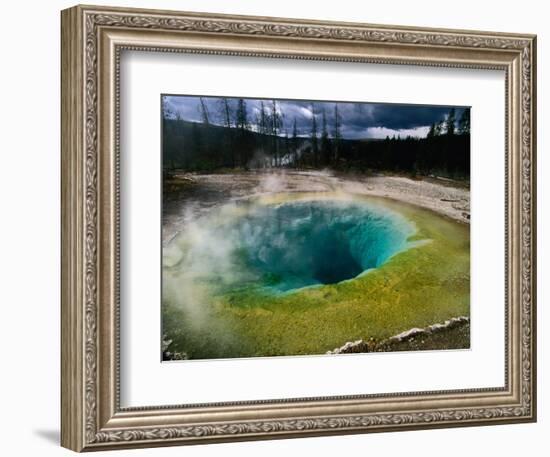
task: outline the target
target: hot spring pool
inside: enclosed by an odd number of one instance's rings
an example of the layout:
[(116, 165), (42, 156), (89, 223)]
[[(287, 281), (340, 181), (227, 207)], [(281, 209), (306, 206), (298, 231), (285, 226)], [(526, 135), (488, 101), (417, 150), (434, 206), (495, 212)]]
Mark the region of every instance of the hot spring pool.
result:
[(354, 278), (385, 263), (390, 257), (408, 247), (408, 238), (416, 232), (414, 224), (398, 213), (368, 200), (334, 199), (290, 200), (278, 202), (245, 201), (225, 206), (190, 224), (163, 251), (164, 266), (174, 281), (180, 280), (183, 287), (190, 288), (209, 283), (215, 288), (261, 288), (276, 293), (284, 293), (310, 286), (333, 284)]
[(367, 338), (384, 339), (413, 327), (423, 327), (469, 313), (469, 227), (427, 210), (387, 199), (335, 193), (303, 193), (295, 192), (264, 195), (235, 201), (214, 207), (200, 206), (190, 211), (180, 233), (163, 247), (162, 290), (162, 311), (163, 333), (171, 342), (170, 350), (182, 352), (190, 359), (196, 359), (323, 354), (350, 341)]

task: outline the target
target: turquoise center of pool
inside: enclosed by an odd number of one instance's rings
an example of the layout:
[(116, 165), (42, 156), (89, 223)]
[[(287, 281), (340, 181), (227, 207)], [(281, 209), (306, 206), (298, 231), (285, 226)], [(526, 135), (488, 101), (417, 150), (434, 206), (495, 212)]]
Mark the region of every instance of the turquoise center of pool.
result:
[(371, 269), (379, 267), (395, 254), (409, 247), (407, 239), (417, 231), (413, 224), (399, 214), (379, 205), (366, 202), (320, 200), (288, 202), (281, 204), (256, 205), (249, 207), (244, 215), (230, 220), (218, 229), (221, 235), (232, 243), (239, 262), (265, 286), (276, 292), (285, 292), (310, 286), (336, 283), (354, 278)]

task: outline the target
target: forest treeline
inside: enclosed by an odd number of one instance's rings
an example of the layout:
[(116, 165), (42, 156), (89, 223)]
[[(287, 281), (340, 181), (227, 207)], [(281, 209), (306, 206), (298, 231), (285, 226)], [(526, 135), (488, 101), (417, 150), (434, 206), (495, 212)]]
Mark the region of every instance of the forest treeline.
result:
[(270, 168), (331, 169), (361, 172), (374, 171), (387, 171), (426, 175), (433, 174), (457, 178), (469, 178), (470, 168), (470, 109), (465, 109), (458, 120), (453, 107), (444, 120), (431, 125), (426, 138), (392, 136), (384, 139), (347, 139), (342, 137), (341, 129), (342, 121), (337, 104), (333, 105), (332, 122), (330, 126), (324, 110), (312, 117), (310, 131), (298, 133), (295, 118), (290, 122), (278, 111), (276, 101), (261, 105), (260, 113), (256, 119), (249, 119), (245, 99), (239, 99), (236, 108), (231, 110), (227, 100), (221, 98), (216, 124), (211, 121), (211, 115), (201, 98), (201, 122), (185, 121), (167, 110), (163, 109), (163, 167), (166, 173), (177, 169), (193, 172), (213, 172), (228, 169), (240, 169), (245, 170)]

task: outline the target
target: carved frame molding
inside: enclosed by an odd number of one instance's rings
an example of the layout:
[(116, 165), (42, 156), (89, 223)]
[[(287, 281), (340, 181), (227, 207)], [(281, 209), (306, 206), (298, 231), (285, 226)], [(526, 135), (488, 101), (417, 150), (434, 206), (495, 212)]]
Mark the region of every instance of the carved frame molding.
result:
[[(62, 388), (62, 445), (77, 451), (83, 450), (312, 435), (528, 421), (536, 420), (535, 281), (535, 104), (535, 36), (282, 19), (78, 6), (62, 12)], [(157, 408), (121, 409), (119, 403), (118, 358), (118, 165), (119, 79), (120, 53), (127, 49), (161, 52), (186, 52), (263, 57), (347, 61), (470, 68), (500, 69), (506, 72), (507, 225), (506, 230), (507, 272), (506, 387), (458, 391), (295, 399)]]

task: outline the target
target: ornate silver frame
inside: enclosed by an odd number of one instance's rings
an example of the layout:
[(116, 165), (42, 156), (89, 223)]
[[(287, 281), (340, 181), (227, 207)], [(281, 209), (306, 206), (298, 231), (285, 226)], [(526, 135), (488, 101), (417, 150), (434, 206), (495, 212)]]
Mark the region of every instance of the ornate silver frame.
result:
[[(534, 421), (536, 417), (535, 284), (536, 273), (535, 166), (536, 36), (525, 35), (342, 23), (85, 6), (78, 6), (62, 11), (62, 436), (62, 445), (75, 451), (382, 431)], [(506, 74), (506, 265), (506, 387), (457, 391), (273, 400), (239, 403), (122, 409), (119, 402), (118, 349), (118, 178), (119, 65), (120, 53), (126, 49), (163, 52), (179, 52), (401, 64), (504, 70)]]

